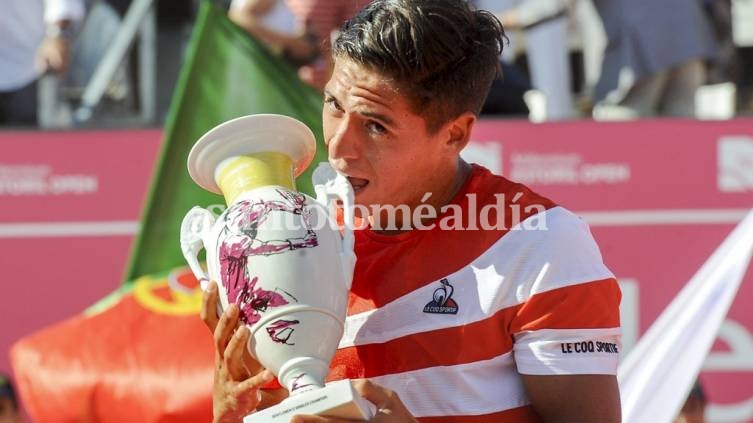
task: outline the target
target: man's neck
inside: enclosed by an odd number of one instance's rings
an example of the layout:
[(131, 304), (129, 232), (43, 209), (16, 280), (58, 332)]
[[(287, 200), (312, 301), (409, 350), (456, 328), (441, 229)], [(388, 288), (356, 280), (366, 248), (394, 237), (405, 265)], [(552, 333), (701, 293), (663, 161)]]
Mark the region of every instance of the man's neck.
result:
[[(451, 203), (452, 201), (465, 184), (472, 171), (472, 166), (459, 157), (459, 159), (451, 180), (444, 184), (444, 188), (438, 192), (432, 193), (432, 198), (424, 203), (431, 208), (436, 211), (436, 216), (429, 218), (421, 219), (421, 225), (429, 225), (432, 220), (436, 219), (443, 207)], [(375, 232), (384, 235), (397, 235), (415, 229), (413, 226), (413, 219), (415, 207), (411, 207), (410, 214), (411, 221), (409, 223), (410, 229), (399, 229), (403, 227), (403, 222), (395, 220), (395, 228), (379, 229), (371, 229)], [(400, 213), (395, 214), (400, 216)]]

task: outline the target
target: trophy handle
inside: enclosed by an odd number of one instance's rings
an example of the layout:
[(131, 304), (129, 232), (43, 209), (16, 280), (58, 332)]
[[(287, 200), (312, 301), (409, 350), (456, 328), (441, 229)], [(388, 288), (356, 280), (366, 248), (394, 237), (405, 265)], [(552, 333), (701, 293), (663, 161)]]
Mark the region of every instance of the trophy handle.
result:
[(340, 253), (343, 273), (349, 290), (351, 286), (356, 258), (354, 251), (354, 197), (354, 193), (351, 185), (345, 176), (338, 173), (326, 162), (321, 162), (313, 172), (312, 179), (317, 197), (315, 200), (327, 210), (330, 196), (334, 196), (342, 202), (344, 229), (342, 233), (342, 245)]
[(200, 283), (202, 290), (208, 289), (209, 279), (199, 262), (198, 256), (200, 251), (204, 248), (203, 238), (211, 229), (215, 222), (215, 218), (213, 214), (207, 210), (195, 205), (185, 216), (181, 224), (180, 233), (180, 241), (182, 253), (190, 268)]

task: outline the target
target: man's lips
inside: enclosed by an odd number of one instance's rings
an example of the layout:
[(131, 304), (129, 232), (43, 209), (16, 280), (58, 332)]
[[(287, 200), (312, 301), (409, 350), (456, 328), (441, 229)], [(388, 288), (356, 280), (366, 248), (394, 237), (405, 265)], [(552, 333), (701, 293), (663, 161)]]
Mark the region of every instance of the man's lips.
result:
[(357, 193), (362, 190), (369, 184), (369, 180), (360, 178), (352, 177), (347, 177), (347, 178), (353, 188), (354, 192)]

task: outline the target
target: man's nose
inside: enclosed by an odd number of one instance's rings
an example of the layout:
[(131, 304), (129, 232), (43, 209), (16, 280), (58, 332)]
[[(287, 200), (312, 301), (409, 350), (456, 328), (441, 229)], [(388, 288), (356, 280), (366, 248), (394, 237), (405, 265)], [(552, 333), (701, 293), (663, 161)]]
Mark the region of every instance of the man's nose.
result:
[(331, 159), (354, 159), (359, 156), (358, 149), (358, 142), (359, 144), (357, 129), (353, 120), (346, 117), (339, 122), (335, 132), (328, 142), (328, 152)]

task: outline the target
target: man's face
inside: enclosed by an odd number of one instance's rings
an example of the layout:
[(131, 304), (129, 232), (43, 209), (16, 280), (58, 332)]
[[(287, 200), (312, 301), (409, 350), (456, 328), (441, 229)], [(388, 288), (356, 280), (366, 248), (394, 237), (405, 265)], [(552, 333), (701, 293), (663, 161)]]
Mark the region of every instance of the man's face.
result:
[(395, 87), (394, 83), (377, 72), (344, 59), (337, 59), (332, 76), (325, 88), (325, 102), (323, 112), (324, 139), (328, 147), (329, 161), (334, 168), (348, 177), (355, 191), (355, 202), (370, 209), (372, 205), (407, 205), (412, 209), (419, 205), (427, 192), (437, 196), (446, 185), (448, 173), (453, 173), (458, 151), (446, 143), (447, 129), (441, 129), (435, 134), (428, 134), (424, 118), (412, 111), (409, 102)]

